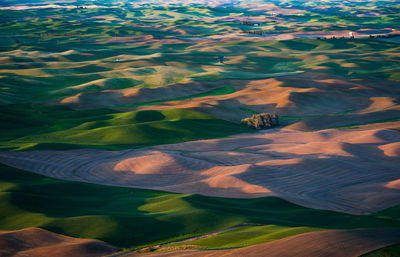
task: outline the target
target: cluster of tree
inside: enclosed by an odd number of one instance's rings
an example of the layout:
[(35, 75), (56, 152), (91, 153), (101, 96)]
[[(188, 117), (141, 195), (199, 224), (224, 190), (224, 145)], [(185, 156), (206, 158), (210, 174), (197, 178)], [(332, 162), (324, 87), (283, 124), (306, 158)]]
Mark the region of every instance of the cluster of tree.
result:
[(258, 35), (262, 35), (265, 33), (261, 31), (252, 30), (254, 31), (243, 31), (240, 33), (253, 34)]
[[(385, 35), (369, 35), (369, 38), (388, 38), (399, 37), (400, 35), (400, 34), (387, 34)], [(333, 36), (329, 38), (325, 37), (318, 37), (316, 38), (320, 40), (323, 39), (323, 40), (330, 39), (342, 39), (346, 38), (344, 36), (340, 37)], [(348, 38), (354, 39), (355, 38), (354, 35), (352, 35)]]
[(369, 38), (391, 38), (400, 36), (400, 34), (388, 34), (384, 35), (369, 35)]
[[(343, 39), (347, 38), (343, 36), (341, 37), (332, 36), (331, 38), (324, 37), (320, 38), (322, 37), (318, 37), (316, 38), (320, 40), (323, 39), (323, 40), (330, 39)], [(354, 36), (350, 36), (349, 38), (354, 39), (355, 37)]]
[(256, 114), (248, 118), (241, 120), (241, 123), (246, 125), (252, 128), (257, 129), (271, 128), (276, 126), (279, 125), (279, 116), (276, 114), (262, 113), (260, 114)]
[[(258, 22), (243, 21), (242, 20), (241, 25), (244, 25), (255, 26), (259, 26), (262, 24)], [(273, 21), (271, 22), (275, 22), (277, 21)]]
[(73, 33), (41, 33), (40, 36), (43, 37), (55, 37), (76, 36), (80, 36), (83, 34)]

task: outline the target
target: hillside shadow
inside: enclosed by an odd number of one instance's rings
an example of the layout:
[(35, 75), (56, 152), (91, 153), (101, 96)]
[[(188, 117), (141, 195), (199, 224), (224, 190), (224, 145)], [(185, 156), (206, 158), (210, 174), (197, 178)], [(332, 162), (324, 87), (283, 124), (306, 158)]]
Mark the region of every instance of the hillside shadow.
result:
[[(96, 238), (121, 247), (129, 247), (141, 245), (178, 236), (182, 234), (185, 229), (185, 225), (172, 221), (164, 221), (159, 218), (166, 214), (158, 213), (149, 214), (145, 211), (140, 211), (140, 207), (147, 204), (149, 200), (165, 195), (174, 195), (174, 194), (155, 191), (106, 186), (85, 183), (64, 181), (49, 178), (1, 165), (0, 174), (2, 181), (15, 182), (17, 186), (7, 191), (8, 200), (2, 201), (11, 208), (18, 208), (19, 217), (26, 217), (33, 213), (44, 215), (41, 219), (31, 220), (20, 220), (18, 228), (28, 226), (39, 226), (54, 232), (76, 237)], [(2, 227), (11, 226), (4, 221), (0, 223)], [(5, 216), (12, 219), (12, 216)]]
[[(350, 156), (316, 153), (311, 153), (298, 154), (281, 151), (277, 152), (271, 151), (259, 153), (268, 156), (273, 156), (274, 160), (301, 160), (297, 163), (276, 165), (271, 164), (259, 165), (253, 165), (245, 172), (234, 176), (250, 184), (267, 188), (279, 196), (301, 205), (316, 208), (338, 210), (346, 212), (361, 213), (370, 212), (400, 204), (400, 198), (395, 196), (400, 194), (398, 190), (388, 188), (384, 185), (399, 178), (397, 172), (397, 165), (399, 158), (386, 155), (379, 147), (382, 144), (374, 143), (359, 143), (355, 144), (345, 143), (339, 146)], [(383, 137), (394, 137), (391, 133), (384, 135), (380, 132), (374, 136)]]

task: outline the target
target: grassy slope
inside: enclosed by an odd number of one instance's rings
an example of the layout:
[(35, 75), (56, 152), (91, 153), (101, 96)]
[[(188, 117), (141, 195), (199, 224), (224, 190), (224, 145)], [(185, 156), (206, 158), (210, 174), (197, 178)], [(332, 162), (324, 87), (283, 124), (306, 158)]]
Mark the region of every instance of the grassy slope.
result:
[(185, 242), (169, 244), (167, 247), (172, 247), (177, 249), (182, 248), (186, 248), (188, 245), (194, 248), (213, 249), (230, 248), (243, 247), (251, 245), (264, 243), (299, 234), (320, 230), (319, 228), (309, 227), (291, 227), (272, 225), (265, 225), (263, 226), (246, 226), (209, 237), (201, 238), (196, 240)]
[[(135, 247), (219, 231), (243, 223), (257, 223), (275, 225), (267, 227), (247, 228), (230, 232), (232, 236), (247, 234), (244, 242), (233, 241), (229, 244), (220, 243), (230, 247), (239, 246), (277, 238), (312, 229), (319, 228), (327, 229), (336, 228), (377, 227), (389, 227), (400, 226), (400, 221), (372, 216), (357, 216), (301, 207), (275, 197), (268, 197), (248, 200), (217, 198), (194, 195), (177, 194), (146, 190), (112, 187), (52, 179), (1, 165), (0, 170), (0, 229), (19, 229), (32, 226), (40, 227), (71, 236), (100, 239), (117, 246), (126, 247)], [(205, 247), (216, 247), (220, 242), (211, 240), (200, 244)]]
[(52, 107), (23, 105), (0, 106), (1, 115), (0, 120), (0, 149), (57, 149), (86, 147), (116, 149), (133, 148), (158, 144), (175, 143), (185, 141), (210, 138), (222, 137), (237, 133), (253, 131), (245, 127), (215, 118), (209, 115), (189, 110), (177, 109), (158, 111), (139, 111), (122, 113), (108, 109), (102, 109), (79, 111), (57, 106)]
[[(400, 244), (396, 244), (391, 246), (387, 247), (362, 255), (362, 257), (396, 257), (400, 256)], [(400, 219), (400, 206), (396, 206), (379, 212), (374, 214), (375, 217), (381, 218), (394, 221), (399, 221)]]
[(387, 209), (374, 214), (376, 217), (389, 219), (392, 220), (400, 220), (400, 206), (394, 206), (396, 207), (389, 208)]
[(396, 244), (391, 246), (376, 250), (366, 254), (365, 254), (360, 257), (396, 257), (400, 256), (400, 244)]
[(174, 101), (187, 100), (199, 97), (212, 96), (230, 94), (236, 91), (234, 89), (232, 86), (223, 86), (218, 88), (202, 93), (191, 95), (184, 97), (174, 98), (166, 100), (162, 100), (149, 102), (145, 102), (132, 104), (128, 104), (119, 106), (117, 107), (136, 107), (141, 106), (154, 105), (166, 102)]

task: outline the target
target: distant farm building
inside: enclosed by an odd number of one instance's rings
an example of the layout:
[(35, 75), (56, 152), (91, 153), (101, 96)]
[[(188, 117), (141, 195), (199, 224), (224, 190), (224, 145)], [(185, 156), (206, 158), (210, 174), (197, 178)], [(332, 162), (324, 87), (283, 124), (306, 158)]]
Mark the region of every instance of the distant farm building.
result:
[(255, 27), (261, 26), (261, 23), (257, 22), (255, 23), (248, 21), (242, 21), (241, 24), (244, 25), (253, 26), (257, 26)]

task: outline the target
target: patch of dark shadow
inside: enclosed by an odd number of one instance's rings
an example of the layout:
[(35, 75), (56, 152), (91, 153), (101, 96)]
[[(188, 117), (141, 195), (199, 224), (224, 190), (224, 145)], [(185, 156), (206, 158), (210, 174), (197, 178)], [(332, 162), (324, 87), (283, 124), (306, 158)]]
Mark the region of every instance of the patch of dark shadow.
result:
[(21, 63), (9, 64), (0, 65), (0, 70), (3, 69), (25, 69), (38, 68), (42, 68), (46, 66), (46, 64), (41, 62), (32, 62), (27, 63)]
[(99, 81), (94, 81), (93, 84), (88, 84), (92, 82), (90, 82), (89, 81), (87, 85), (83, 85), (80, 87), (71, 88), (67, 88), (61, 89), (56, 91), (57, 95), (70, 95), (78, 93), (85, 93), (100, 92), (106, 90), (112, 90), (123, 89), (127, 88), (134, 87), (141, 84), (143, 82), (141, 81), (128, 78), (110, 78)]
[(399, 120), (400, 114), (399, 110), (389, 110), (385, 111), (362, 114), (334, 115), (330, 116), (321, 116), (310, 118), (304, 119), (300, 122), (305, 130), (315, 130), (330, 129), (334, 128), (337, 129), (341, 129), (354, 128), (358, 126), (371, 124), (380, 123)]
[(105, 89), (122, 89), (136, 86), (143, 83), (142, 81), (129, 78), (113, 78), (105, 81), (104, 86), (105, 84)]
[[(289, 40), (287, 41), (283, 41), (282, 43), (290, 49), (292, 50), (303, 51), (309, 51), (313, 50), (318, 46), (314, 44), (312, 44), (304, 40)], [(312, 42), (311, 40), (310, 42)]]
[(195, 208), (224, 212), (232, 216), (238, 216), (243, 218), (242, 222), (260, 223), (267, 224), (273, 224), (287, 226), (314, 226), (322, 228), (336, 228), (340, 229), (347, 228), (368, 227), (379, 226), (378, 223), (383, 224), (390, 224), (391, 221), (386, 221), (375, 218), (371, 216), (357, 216), (341, 213), (331, 211), (312, 209), (293, 204), (283, 199), (275, 197), (263, 197), (251, 199), (234, 199), (215, 197), (208, 197), (194, 194), (184, 198), (186, 202)]
[(12, 62), (21, 63), (19, 62), (28, 63), (33, 62), (35, 61), (31, 58), (25, 57), (12, 57), (10, 58), (14, 61)]
[[(9, 197), (7, 203), (26, 212), (39, 213), (51, 219), (38, 226), (49, 231), (75, 237), (87, 237), (90, 230), (91, 238), (101, 240), (122, 247), (131, 247), (182, 235), (186, 230), (184, 224), (179, 224), (178, 219), (183, 217), (177, 217), (176, 220), (162, 221), (159, 217), (166, 214), (150, 213), (139, 208), (149, 203), (147, 201), (165, 194), (157, 191), (104, 186), (86, 183), (65, 181), (53, 179), (23, 171), (0, 164), (0, 180), (18, 184), (18, 187), (8, 191)], [(97, 233), (98, 226), (103, 226), (108, 233)], [(116, 224), (108, 228), (107, 224)]]
[(145, 110), (147, 111), (141, 111), (136, 114), (135, 119), (136, 121), (140, 122), (144, 122), (159, 121), (165, 119), (165, 117), (161, 112), (157, 111), (149, 110)]
[(140, 68), (142, 69), (138, 69), (132, 72), (133, 73), (137, 75), (148, 75), (152, 74), (156, 72), (156, 69), (152, 68)]
[(90, 65), (83, 66), (81, 67), (71, 68), (71, 70), (81, 73), (90, 73), (101, 72), (108, 71), (112, 70), (112, 69), (92, 64)]

